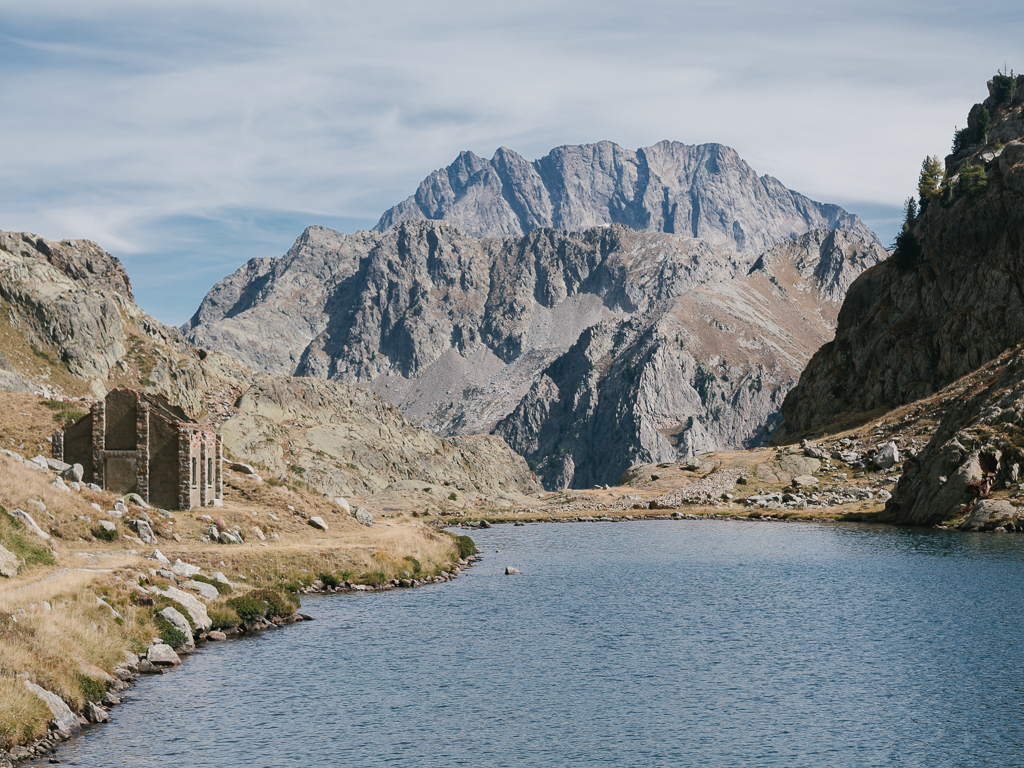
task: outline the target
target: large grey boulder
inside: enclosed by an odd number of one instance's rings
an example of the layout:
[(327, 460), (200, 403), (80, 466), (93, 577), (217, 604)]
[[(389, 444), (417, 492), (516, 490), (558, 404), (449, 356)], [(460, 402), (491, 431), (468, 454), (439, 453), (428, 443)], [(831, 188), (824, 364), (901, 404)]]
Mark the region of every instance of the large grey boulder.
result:
[(1019, 507), (1006, 500), (983, 499), (976, 502), (972, 508), (967, 518), (959, 527), (965, 530), (980, 530), (989, 526), (988, 524), (999, 524), (1004, 521), (1014, 521), (1022, 516), (1024, 508)]
[(204, 632), (209, 630), (212, 626), (212, 622), (208, 615), (206, 607), (193, 595), (174, 587), (168, 587), (163, 590), (155, 586), (150, 588), (150, 592), (164, 596), (182, 606), (188, 613), (197, 630)]
[(309, 518), (308, 523), (309, 525), (322, 531), (327, 531), (328, 527), (325, 521), (321, 517), (317, 516), (312, 516), (314, 517)]
[(198, 581), (189, 580), (184, 582), (180, 585), (181, 589), (197, 593), (202, 597), (208, 600), (216, 599), (219, 595), (217, 588), (210, 584)]
[(362, 507), (358, 507), (355, 513), (356, 520), (361, 524), (367, 526), (372, 526), (374, 521), (373, 515), (366, 509)]
[(44, 540), (49, 541), (50, 536), (38, 526), (32, 516), (19, 508), (10, 510), (9, 514), (25, 523), (32, 532)]
[(11, 578), (17, 574), (20, 563), (20, 559), (1, 545), (0, 546), (0, 576)]
[(872, 458), (872, 462), (875, 467), (880, 470), (886, 470), (901, 462), (901, 455), (895, 442), (889, 441), (880, 447), (878, 451)]
[(85, 704), (84, 711), (86, 719), (91, 723), (104, 723), (109, 722), (110, 718), (108, 713), (100, 706), (90, 701)]
[(195, 647), (194, 639), (190, 624), (184, 616), (174, 608), (168, 606), (157, 614), (162, 617), (186, 637), (186, 641), (182, 647), (188, 651), (193, 651)]
[(137, 533), (138, 537), (146, 544), (152, 544), (157, 543), (157, 539), (149, 522), (141, 519), (137, 519), (127, 521), (128, 527)]
[(65, 480), (71, 482), (82, 482), (84, 475), (84, 467), (80, 464), (76, 463), (67, 468), (61, 473), (61, 477)]
[(66, 738), (80, 731), (81, 727), (77, 716), (60, 697), (25, 679), (25, 686), (44, 702), (50, 710), (53, 717), (52, 722), (56, 729)]
[(181, 659), (169, 645), (161, 643), (149, 646), (146, 656), (147, 660), (153, 665), (157, 667), (174, 666), (181, 664)]

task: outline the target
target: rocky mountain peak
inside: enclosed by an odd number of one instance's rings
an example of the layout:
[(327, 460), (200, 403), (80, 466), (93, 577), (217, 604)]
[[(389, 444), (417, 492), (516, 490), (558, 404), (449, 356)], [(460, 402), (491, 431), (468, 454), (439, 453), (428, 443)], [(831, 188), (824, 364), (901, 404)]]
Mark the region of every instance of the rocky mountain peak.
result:
[(789, 189), (771, 176), (759, 176), (731, 147), (713, 143), (693, 146), (667, 140), (633, 152), (607, 140), (593, 144), (560, 146), (532, 163), (508, 148), (500, 147), (489, 162), (470, 152), (462, 152), (452, 164), (429, 175), (410, 198), (384, 213), (374, 230), (382, 233), (399, 223), (419, 219), (441, 220), (476, 237), (501, 238), (520, 236), (540, 227), (574, 231), (615, 224), (702, 239), (712, 245), (755, 254), (779, 241), (815, 229), (848, 229), (871, 241), (875, 236), (857, 217), (834, 205), (818, 203)]

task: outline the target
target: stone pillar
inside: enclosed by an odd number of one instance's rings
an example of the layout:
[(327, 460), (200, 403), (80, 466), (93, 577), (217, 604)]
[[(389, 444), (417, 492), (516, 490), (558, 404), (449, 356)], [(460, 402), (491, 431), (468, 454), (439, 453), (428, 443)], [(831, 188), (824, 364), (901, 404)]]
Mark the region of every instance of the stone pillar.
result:
[(92, 417), (93, 482), (101, 488), (105, 488), (105, 468), (102, 454), (105, 450), (105, 402), (101, 400), (92, 405)]
[(178, 429), (178, 473), (179, 509), (191, 509), (191, 477), (190, 450), (191, 434), (187, 427), (181, 425)]
[(217, 433), (215, 436), (215, 442), (216, 448), (214, 460), (215, 481), (214, 496), (215, 500), (223, 501), (223, 476), (222, 472), (223, 464), (223, 442), (221, 434)]
[(137, 481), (138, 493), (144, 501), (149, 502), (150, 456), (150, 441), (149, 437), (150, 425), (149, 417), (150, 413), (150, 403), (140, 396), (137, 407), (137, 423), (136, 427), (137, 433)]
[(203, 507), (208, 505), (207, 492), (207, 462), (208, 450), (205, 432), (200, 431), (199, 454), (199, 506)]
[(59, 461), (63, 461), (64, 457), (64, 434), (63, 429), (59, 429), (52, 434), (51, 439), (51, 457)]

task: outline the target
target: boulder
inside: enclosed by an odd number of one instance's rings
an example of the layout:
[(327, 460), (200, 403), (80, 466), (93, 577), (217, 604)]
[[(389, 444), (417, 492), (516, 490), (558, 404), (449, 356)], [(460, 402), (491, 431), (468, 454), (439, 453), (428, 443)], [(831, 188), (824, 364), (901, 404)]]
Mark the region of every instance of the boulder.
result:
[(216, 537), (222, 544), (242, 544), (243, 542), (242, 538), (237, 533), (230, 531), (224, 530), (219, 532), (218, 536)]
[(818, 480), (812, 475), (801, 475), (793, 478), (792, 484), (797, 487), (812, 487), (818, 485)]
[[(157, 614), (162, 617), (186, 637), (186, 641), (182, 647), (187, 651), (191, 651), (195, 649), (195, 643), (190, 624), (182, 614), (172, 607), (166, 607)], [(150, 659), (153, 663), (157, 663), (151, 656)]]
[(25, 679), (25, 686), (40, 698), (47, 705), (53, 716), (53, 724), (65, 739), (73, 734), (77, 733), (81, 730), (78, 718), (60, 697)]
[(480, 520), (477, 527), (481, 529), (488, 529), (492, 528), (492, 524), (485, 520)]
[(128, 527), (137, 533), (139, 539), (146, 544), (153, 544), (158, 541), (149, 522), (141, 519), (136, 519), (127, 521)]
[(1021, 517), (1024, 508), (1014, 506), (1011, 502), (1005, 500), (987, 499), (981, 499), (974, 504), (968, 517), (959, 527), (964, 530), (980, 530), (993, 521), (999, 521), (1017, 518)]
[(505, 575), (521, 575), (521, 571), (515, 568), (508, 566), (505, 570)]
[(20, 559), (1, 545), (0, 546), (0, 576), (11, 578), (17, 574), (20, 563)]
[(64, 481), (59, 475), (51, 482), (51, 486), (63, 491), (68, 492), (72, 490)]
[(85, 718), (91, 723), (103, 723), (108, 722), (110, 718), (107, 712), (103, 708), (92, 702), (86, 702), (84, 709)]
[(239, 462), (236, 462), (229, 465), (232, 471), (247, 475), (253, 475), (257, 474), (255, 468), (248, 464)]
[(212, 626), (212, 622), (209, 617), (205, 605), (192, 595), (175, 587), (169, 587), (163, 591), (158, 587), (151, 587), (149, 591), (163, 596), (181, 605), (188, 613), (196, 629), (201, 632), (207, 632)]
[(367, 526), (372, 526), (374, 519), (372, 514), (366, 509), (362, 507), (356, 508), (355, 517), (360, 524)]
[(50, 536), (39, 527), (31, 516), (26, 512), (17, 508), (8, 512), (11, 516), (20, 520), (26, 524), (30, 530), (44, 540), (49, 540)]
[(61, 473), (61, 477), (65, 480), (71, 482), (82, 482), (84, 475), (84, 469), (82, 465), (77, 463), (72, 465)]
[(208, 633), (207, 638), (210, 641), (223, 641), (227, 639), (227, 635), (223, 632), (214, 630)]
[(158, 549), (154, 549), (154, 550), (151, 556), (154, 560), (163, 565), (170, 565), (170, 560)]
[(350, 506), (348, 502), (345, 498), (341, 497), (337, 497), (333, 500), (338, 506), (348, 514), (351, 514), (351, 510)]
[(138, 672), (141, 674), (163, 674), (162, 668), (155, 665), (147, 659), (141, 659), (138, 665)]
[(103, 607), (107, 608), (110, 612), (114, 619), (121, 618), (121, 614), (114, 609), (110, 604), (105, 601), (100, 597), (96, 597), (96, 604)]
[[(135, 493), (128, 493), (125, 497), (125, 502), (146, 509), (150, 509), (152, 508), (142, 497)], [(146, 516), (146, 517), (148, 521), (148, 516)]]
[(211, 574), (211, 578), (214, 580), (227, 585), (231, 584), (223, 573), (218, 571)]
[(44, 459), (46, 465), (49, 470), (59, 473), (62, 473), (71, 468), (71, 465), (59, 460), (51, 458)]
[(259, 526), (252, 526), (251, 530), (261, 541), (265, 541), (266, 538), (263, 532)]
[(185, 578), (189, 578), (200, 573), (201, 569), (197, 566), (183, 562), (179, 559), (176, 559), (170, 570), (178, 576)]
[(116, 532), (116, 525), (108, 520), (99, 520), (99, 526), (104, 530), (111, 532)]
[(323, 519), (317, 516), (313, 516), (307, 521), (309, 525), (320, 530), (324, 531), (328, 531), (328, 526), (323, 520)]
[(181, 589), (195, 592), (205, 599), (212, 600), (218, 597), (219, 593), (216, 587), (208, 583), (191, 580), (181, 583)]
[(872, 463), (878, 470), (885, 470), (890, 468), (901, 461), (900, 453), (895, 442), (889, 441), (880, 447), (878, 451), (872, 458)]
[[(169, 645), (161, 643), (149, 646), (146, 656), (148, 661), (153, 665), (157, 667), (166, 666), (176, 666), (181, 664), (181, 659)], [(140, 671), (143, 670), (140, 663)]]

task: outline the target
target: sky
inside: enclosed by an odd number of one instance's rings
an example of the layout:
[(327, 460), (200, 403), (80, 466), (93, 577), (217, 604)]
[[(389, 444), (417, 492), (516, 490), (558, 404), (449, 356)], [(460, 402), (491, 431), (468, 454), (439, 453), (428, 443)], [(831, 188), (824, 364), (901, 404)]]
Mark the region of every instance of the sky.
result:
[(33, 232), (49, 239), (89, 238), (125, 262), (139, 306), (166, 324), (185, 323), (212, 285), (251, 258), (283, 255), (308, 224), (349, 232), (371, 228), (385, 210), (413, 193), (425, 175), (452, 162), (463, 149), (488, 158), (501, 145), (534, 160), (556, 146), (610, 140), (634, 150), (667, 139), (692, 144), (717, 141), (733, 147), (755, 170), (819, 201), (836, 203), (861, 216), (888, 245), (897, 231), (903, 201), (914, 192), (923, 157), (948, 154), (954, 127), (965, 125), (969, 107), (987, 95), (985, 83), (999, 68), (1017, 67), (1024, 20), (1018, 1), (992, 0), (976, 7), (946, 0), (711, 2), (620, 0), (415, 1), (113, 0), (0, 0), (0, 229)]

